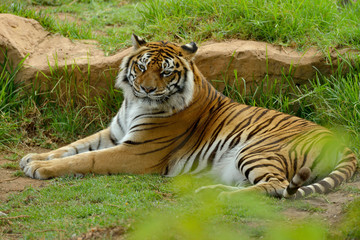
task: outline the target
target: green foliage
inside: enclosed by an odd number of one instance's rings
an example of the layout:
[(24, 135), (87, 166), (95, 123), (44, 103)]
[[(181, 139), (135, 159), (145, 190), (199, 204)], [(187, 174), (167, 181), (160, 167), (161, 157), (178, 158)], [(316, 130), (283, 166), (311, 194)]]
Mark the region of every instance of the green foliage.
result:
[(290, 226), (284, 222), (281, 224), (277, 224), (271, 228), (267, 235), (264, 239), (269, 240), (286, 240), (290, 239), (295, 240), (304, 240), (302, 239), (313, 240), (326, 239), (326, 233), (323, 227), (316, 222), (313, 221), (309, 222), (292, 223)]
[(23, 171), (21, 170), (16, 170), (15, 173), (14, 171), (12, 175), (15, 177), (25, 177), (25, 175)]
[(19, 63), (14, 67), (13, 66), (8, 57), (6, 52), (0, 52), (0, 56), (3, 56), (4, 59), (2, 63), (0, 63), (0, 112), (7, 112), (15, 109), (21, 104), (23, 99), (19, 95), (19, 91), (20, 93), (22, 87), (22, 83), (14, 81), (17, 74), (21, 68), (25, 58)]
[(19, 123), (10, 116), (15, 113), (20, 107), (24, 101), (24, 97), (21, 93), (23, 87), (22, 83), (14, 81), (17, 74), (22, 67), (23, 59), (19, 64), (14, 67), (8, 58), (7, 53), (5, 52), (0, 52), (0, 56), (2, 56), (4, 60), (0, 64), (0, 129), (0, 148), (2, 144), (7, 144), (13, 141), (17, 141), (20, 137), (20, 136), (17, 130), (19, 127)]
[[(343, 139), (345, 141), (359, 154), (358, 147), (360, 144), (360, 98), (360, 57), (354, 57), (351, 61), (347, 58), (341, 59), (341, 63), (333, 76), (326, 76), (319, 74), (315, 79), (310, 81), (310, 87), (302, 89), (298, 96), (301, 97), (303, 108), (312, 109), (305, 117), (310, 120), (326, 126), (342, 133)], [(348, 138), (344, 133), (349, 134)], [(307, 96), (303, 98), (300, 96)]]
[(218, 39), (231, 38), (251, 39), (286, 45), (291, 45), (295, 44), (301, 47), (305, 45), (316, 45), (321, 48), (331, 45), (346, 45), (359, 46), (359, 40), (355, 38), (359, 35), (359, 18), (358, 14), (360, 7), (358, 2), (341, 9), (335, 1), (312, 0), (276, 1), (266, 1), (254, 0), (250, 1), (228, 0), (224, 1), (214, 0), (191, 1), (187, 0), (150, 0), (143, 3), (144, 8), (139, 9), (143, 17), (142, 28), (149, 29), (150, 36), (179, 36), (180, 38), (200, 40), (212, 38)]
[(341, 232), (342, 236), (338, 237), (340, 238), (347, 239), (360, 239), (360, 227), (359, 229), (360, 221), (359, 217), (360, 215), (360, 198), (358, 197), (346, 207), (346, 215), (343, 222), (342, 221), (341, 226), (339, 229)]
[(143, 220), (138, 221), (130, 235), (130, 239), (250, 239), (254, 238), (275, 239), (301, 239), (306, 236), (309, 239), (320, 239), (325, 236), (325, 230), (321, 225), (314, 223), (306, 223), (300, 222), (296, 224), (289, 224), (288, 221), (279, 214), (279, 204), (281, 200), (269, 198), (263, 195), (245, 193), (226, 201), (221, 201), (217, 199), (217, 194), (213, 192), (205, 192), (204, 194), (194, 195), (194, 187), (199, 185), (199, 179), (184, 177), (178, 177), (174, 179), (171, 187), (178, 195), (178, 201), (176, 205), (170, 205), (163, 208), (154, 210), (150, 215), (143, 216)]

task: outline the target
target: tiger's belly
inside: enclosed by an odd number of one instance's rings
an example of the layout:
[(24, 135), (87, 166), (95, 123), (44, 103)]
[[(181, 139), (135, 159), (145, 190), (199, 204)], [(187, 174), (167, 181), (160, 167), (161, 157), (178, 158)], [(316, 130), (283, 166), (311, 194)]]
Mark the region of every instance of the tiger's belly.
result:
[[(208, 175), (215, 180), (220, 183), (228, 185), (232, 185), (241, 186), (249, 182), (247, 179), (240, 171), (237, 167), (238, 157), (240, 151), (243, 147), (239, 146), (229, 150), (224, 150), (219, 152), (213, 160), (213, 164), (210, 166), (208, 166), (208, 156), (205, 154), (198, 159), (195, 160), (195, 158), (191, 156), (180, 159), (174, 164), (166, 175), (166, 176), (173, 177), (177, 175), (187, 174), (196, 175), (198, 174), (203, 175)], [(197, 163), (197, 167), (194, 167), (196, 161)], [(198, 156), (198, 154), (194, 154), (193, 156)]]
[(231, 150), (215, 161), (214, 160), (214, 164), (211, 168), (210, 173), (211, 176), (220, 182), (227, 185), (231, 185), (242, 186), (245, 184), (249, 183), (248, 179), (243, 175), (237, 167), (238, 157), (237, 158), (239, 151), (240, 153), (240, 149), (235, 147), (235, 148)]

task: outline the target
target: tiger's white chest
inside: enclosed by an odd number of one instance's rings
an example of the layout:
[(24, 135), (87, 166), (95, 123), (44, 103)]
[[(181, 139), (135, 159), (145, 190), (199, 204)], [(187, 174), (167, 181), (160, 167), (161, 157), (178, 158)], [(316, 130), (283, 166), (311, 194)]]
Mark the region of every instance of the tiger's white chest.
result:
[(137, 103), (132, 103), (126, 102), (124, 101), (119, 111), (115, 117), (113, 119), (110, 125), (111, 132), (113, 136), (114, 137), (115, 137), (118, 143), (120, 143), (131, 134), (131, 128), (138, 123), (141, 119), (141, 115), (143, 115), (150, 112), (151, 110)]
[(129, 103), (126, 109), (124, 109), (124, 113), (122, 114), (121, 115), (121, 120), (124, 124), (124, 126), (125, 134), (129, 132), (131, 128), (136, 122), (137, 118), (139, 118), (138, 116), (142, 114), (147, 112), (147, 109), (145, 109), (141, 106), (138, 104), (133, 104)]

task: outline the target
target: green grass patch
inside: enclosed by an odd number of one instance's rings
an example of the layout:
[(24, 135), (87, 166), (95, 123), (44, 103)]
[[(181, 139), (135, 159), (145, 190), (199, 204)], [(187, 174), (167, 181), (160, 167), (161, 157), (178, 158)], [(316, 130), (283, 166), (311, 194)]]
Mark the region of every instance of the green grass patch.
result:
[(11, 174), (13, 175), (11, 176), (18, 177), (25, 177), (25, 175), (23, 171), (21, 170), (17, 170)]
[(21, 68), (22, 64), (25, 59), (15, 66), (11, 63), (7, 56), (7, 52), (0, 52), (0, 54), (3, 58), (3, 62), (0, 63), (0, 128), (0, 145), (8, 144), (14, 141), (18, 141), (20, 137), (18, 130), (20, 123), (11, 116), (20, 108), (24, 101), (24, 95), (21, 94), (23, 87), (20, 82), (15, 82), (16, 73), (17, 74)]
[(341, 231), (340, 238), (347, 239), (359, 239), (360, 237), (360, 230), (359, 226), (360, 220), (359, 221), (360, 211), (360, 198), (358, 197), (346, 207), (346, 215), (343, 222), (342, 222), (340, 227), (339, 228), (340, 233)]
[(19, 165), (18, 162), (14, 162), (12, 163), (5, 163), (0, 165), (1, 168), (8, 169), (17, 170), (19, 169)]
[(0, 64), (0, 112), (7, 112), (16, 109), (21, 104), (23, 99), (20, 95), (20, 92), (22, 88), (22, 83), (18, 81), (15, 81), (16, 75), (19, 71), (21, 69), (22, 65), (26, 58), (23, 59), (19, 64), (14, 67), (9, 58), (6, 51), (4, 52), (0, 52), (0, 56), (3, 56), (4, 60)]
[[(25, 239), (36, 239), (40, 238), (51, 239), (57, 238), (68, 239), (74, 234), (79, 235), (90, 230), (91, 226), (106, 227), (120, 225), (126, 228), (135, 216), (149, 209), (156, 209), (161, 208), (163, 204), (172, 198), (166, 183), (170, 179), (157, 176), (147, 175), (143, 176), (127, 175), (117, 175), (115, 176), (89, 176), (83, 179), (69, 178), (59, 178), (51, 181), (49, 186), (44, 188), (40, 191), (30, 187), (18, 195), (11, 196), (7, 203), (2, 205), (2, 211), (8, 213), (10, 217), (15, 216), (23, 215), (28, 217), (12, 220), (11, 229), (12, 233), (21, 233)], [(7, 225), (2, 226), (3, 233), (6, 233)], [(163, 199), (163, 195), (167, 195), (167, 199)]]
[[(296, 233), (300, 236), (307, 236), (311, 239), (315, 239), (319, 236), (324, 236), (326, 232), (323, 226), (316, 223), (300, 223), (293, 225), (289, 225), (284, 217), (278, 213), (283, 201), (262, 195), (242, 195), (234, 200), (222, 202), (212, 193), (194, 195), (194, 189), (204, 183), (197, 178), (181, 177), (171, 179), (153, 175), (129, 175), (95, 176), (89, 175), (82, 179), (72, 178), (60, 178), (50, 181), (48, 186), (39, 190), (28, 188), (20, 194), (11, 196), (8, 202), (3, 205), (2, 211), (8, 214), (8, 217), (25, 216), (20, 218), (11, 219), (12, 225), (2, 221), (0, 228), (4, 237), (11, 230), (11, 234), (22, 234), (23, 238), (28, 239), (51, 238), (67, 239), (73, 236), (80, 236), (95, 226), (99, 228), (111, 228), (115, 226), (120, 226), (124, 228), (128, 239), (220, 239), (246, 239), (264, 237), (268, 239), (275, 239), (275, 232), (282, 233), (284, 237), (290, 237)], [(309, 229), (303, 233), (300, 229)]]
[(19, 155), (17, 153), (13, 153), (11, 154), (3, 157), (6, 159), (12, 161), (17, 161), (19, 159)]

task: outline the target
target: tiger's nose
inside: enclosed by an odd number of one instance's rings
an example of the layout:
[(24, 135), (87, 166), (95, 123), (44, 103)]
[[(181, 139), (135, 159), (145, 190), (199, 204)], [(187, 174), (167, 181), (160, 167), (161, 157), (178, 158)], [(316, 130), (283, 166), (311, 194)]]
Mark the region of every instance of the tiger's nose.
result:
[(154, 87), (150, 87), (152, 86), (148, 87), (140, 86), (140, 87), (144, 92), (149, 93), (153, 92), (158, 88)]

